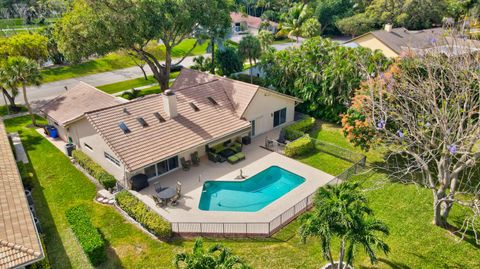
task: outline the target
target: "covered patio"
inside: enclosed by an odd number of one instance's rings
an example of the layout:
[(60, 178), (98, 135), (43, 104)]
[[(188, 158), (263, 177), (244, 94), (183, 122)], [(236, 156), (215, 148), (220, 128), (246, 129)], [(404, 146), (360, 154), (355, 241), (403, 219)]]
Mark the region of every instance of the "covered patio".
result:
[[(130, 191), (137, 197), (171, 223), (173, 231), (182, 234), (260, 234), (264, 235), (272, 232), (274, 226), (280, 226), (302, 212), (310, 205), (313, 192), (318, 188), (332, 180), (335, 177), (312, 167), (277, 153), (264, 149), (265, 138), (278, 138), (280, 130), (278, 128), (268, 133), (255, 137), (250, 145), (242, 147), (247, 159), (234, 164), (226, 163), (214, 163), (205, 156), (201, 158), (199, 167), (192, 167), (188, 172), (180, 169), (174, 171), (150, 182), (150, 186), (140, 191)], [(242, 169), (243, 175), (247, 178), (275, 165), (306, 178), (305, 182), (259, 211), (251, 212), (204, 211), (198, 208), (204, 182), (220, 180), (225, 181), (239, 181), (244, 179), (236, 179)], [(175, 187), (178, 181), (182, 186), (181, 191), (182, 195), (176, 206), (168, 205), (164, 207), (157, 207), (152, 197), (155, 193), (154, 183), (158, 181), (164, 187)]]

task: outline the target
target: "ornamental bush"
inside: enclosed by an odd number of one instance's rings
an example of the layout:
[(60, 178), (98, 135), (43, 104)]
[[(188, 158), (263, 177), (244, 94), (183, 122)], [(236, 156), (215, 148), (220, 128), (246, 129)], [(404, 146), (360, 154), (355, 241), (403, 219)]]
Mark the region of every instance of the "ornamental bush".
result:
[(162, 218), (157, 214), (151, 210), (142, 202), (126, 190), (123, 190), (116, 194), (116, 201), (120, 208), (122, 208), (127, 214), (138, 222), (144, 227), (151, 232), (160, 238), (165, 239), (170, 239), (172, 231), (171, 231), (171, 224)]
[(79, 165), (87, 171), (92, 177), (96, 178), (105, 189), (109, 189), (115, 187), (116, 183), (116, 179), (99, 165), (95, 162), (87, 155), (83, 152), (78, 150), (74, 150), (72, 154), (73, 157)]
[(315, 124), (315, 118), (311, 117), (309, 117), (294, 123), (284, 128), (285, 134), (285, 138), (288, 140), (292, 141), (297, 139), (301, 137), (306, 133), (310, 132), (314, 128)]
[(285, 155), (288, 157), (292, 157), (301, 156), (307, 154), (311, 152), (315, 149), (315, 145), (313, 140), (308, 134), (286, 145), (285, 150)]
[(79, 243), (92, 265), (97, 266), (104, 262), (107, 258), (105, 250), (106, 246), (106, 243), (97, 228), (95, 228), (91, 222), (86, 210), (85, 206), (81, 205), (70, 208), (66, 212), (66, 216), (67, 220), (71, 227)]

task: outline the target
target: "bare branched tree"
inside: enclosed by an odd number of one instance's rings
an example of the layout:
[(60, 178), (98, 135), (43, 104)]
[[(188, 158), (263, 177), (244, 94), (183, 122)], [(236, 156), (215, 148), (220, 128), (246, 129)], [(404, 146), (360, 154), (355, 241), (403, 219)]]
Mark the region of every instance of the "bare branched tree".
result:
[(374, 133), (372, 140), (378, 141), (388, 149), (386, 167), (389, 175), (405, 182), (414, 182), (431, 190), (433, 197), (433, 223), (444, 228), (448, 227), (447, 221), (453, 205), (458, 204), (470, 208), (472, 213), (467, 216), (462, 228), (464, 232), (473, 230), (479, 244), (476, 225), (480, 219), (480, 174), (478, 170), (480, 153), (480, 47), (476, 47), (474, 42), (449, 38), (448, 41), (428, 50), (416, 51), (414, 57), (406, 56), (391, 68), (390, 72), (372, 75), (359, 91), (356, 98), (362, 101), (362, 113), (371, 131), (365, 133)]

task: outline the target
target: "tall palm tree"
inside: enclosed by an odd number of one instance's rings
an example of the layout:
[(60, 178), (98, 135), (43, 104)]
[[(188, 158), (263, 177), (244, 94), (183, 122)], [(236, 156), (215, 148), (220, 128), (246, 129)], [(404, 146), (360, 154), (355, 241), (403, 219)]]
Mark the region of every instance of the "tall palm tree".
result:
[(244, 37), (243, 37), (238, 46), (238, 51), (240, 55), (243, 59), (248, 59), (250, 64), (250, 77), (252, 83), (253, 81), (253, 76), (252, 72), (253, 64), (254, 62), (256, 65), (256, 61), (261, 55), (261, 45), (259, 39), (250, 34), (249, 34)]
[(246, 269), (250, 268), (238, 257), (232, 254), (229, 249), (226, 248), (221, 245), (217, 244), (213, 246), (206, 251), (204, 248), (202, 239), (198, 238), (195, 242), (191, 253), (182, 253), (176, 254), (173, 262), (177, 268), (194, 269), (209, 269), (213, 268), (224, 269), (234, 269), (232, 268)]
[(261, 45), (262, 51), (267, 51), (267, 50), (269, 47), (274, 41), (274, 35), (269, 31), (265, 30), (261, 30), (258, 34), (257, 38), (259, 39)]
[(358, 245), (362, 245), (373, 264), (378, 260), (374, 249), (376, 248), (382, 251), (386, 254), (389, 252), (389, 247), (379, 236), (379, 234), (389, 235), (389, 231), (385, 224), (374, 218), (372, 210), (368, 207), (368, 203), (366, 198), (358, 188), (359, 184), (346, 182), (335, 186), (329, 186), (319, 189), (314, 198), (315, 210), (303, 216), (301, 219), (300, 235), (305, 242), (308, 237), (316, 237), (320, 239), (323, 257), (333, 265), (335, 264), (331, 250), (331, 242), (332, 238), (336, 237), (340, 239), (340, 245), (338, 267), (340, 269), (352, 264)]
[(41, 83), (41, 76), (38, 65), (35, 61), (28, 59), (24, 57), (9, 57), (4, 67), (5, 74), (9, 79), (11, 85), (21, 85), (25, 104), (27, 107), (32, 120), (33, 125), (36, 126), (36, 122), (34, 113), (28, 100), (26, 89), (27, 85), (35, 85), (39, 86)]
[(311, 10), (307, 4), (301, 3), (297, 3), (292, 6), (287, 13), (282, 16), (280, 25), (280, 29), (278, 34), (283, 36), (286, 35), (289, 37), (296, 37), (296, 42), (299, 43), (299, 37), (302, 36), (302, 27), (305, 22), (312, 16)]

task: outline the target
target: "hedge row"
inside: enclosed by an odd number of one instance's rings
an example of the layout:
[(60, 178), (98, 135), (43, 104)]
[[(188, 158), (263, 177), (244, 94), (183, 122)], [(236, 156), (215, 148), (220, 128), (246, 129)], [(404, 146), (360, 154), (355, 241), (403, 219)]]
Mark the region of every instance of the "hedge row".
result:
[(311, 117), (309, 117), (294, 123), (284, 128), (285, 134), (285, 138), (290, 141), (296, 140), (297, 139), (301, 137), (306, 133), (310, 132), (314, 128), (315, 124), (315, 118)]
[(89, 173), (92, 177), (96, 178), (105, 189), (110, 189), (116, 186), (116, 179), (112, 175), (107, 172), (99, 165), (95, 162), (87, 155), (81, 151), (77, 150), (74, 150), (72, 155), (76, 162)]
[(160, 238), (165, 239), (170, 239), (172, 231), (171, 231), (171, 224), (159, 216), (159, 215), (152, 211), (142, 202), (126, 190), (123, 190), (116, 194), (116, 202), (127, 214), (138, 222), (144, 227), (151, 232)]
[(106, 246), (106, 243), (97, 228), (94, 227), (91, 222), (86, 210), (84, 206), (80, 205), (71, 208), (66, 211), (66, 218), (85, 253), (92, 265), (96, 266), (104, 262), (107, 258), (105, 250)]
[(307, 154), (311, 152), (315, 149), (315, 144), (312, 138), (307, 134), (300, 138), (299, 138), (292, 142), (286, 145), (285, 150), (285, 155), (289, 157), (293, 157), (300, 156)]

